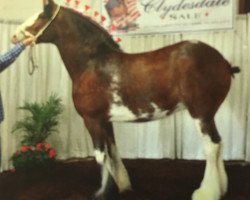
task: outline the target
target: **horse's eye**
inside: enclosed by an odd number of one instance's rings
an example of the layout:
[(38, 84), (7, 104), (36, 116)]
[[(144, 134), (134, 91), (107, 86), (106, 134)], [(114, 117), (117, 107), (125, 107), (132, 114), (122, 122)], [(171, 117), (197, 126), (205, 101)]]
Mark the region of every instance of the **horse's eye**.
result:
[(51, 18), (52, 17), (52, 13), (53, 7), (50, 5), (46, 5), (44, 8), (44, 14), (46, 18)]
[(50, 19), (50, 16), (45, 14), (45, 13), (41, 14), (39, 16), (40, 19)]
[(42, 17), (38, 17), (41, 19), (45, 19), (48, 18), (44, 15), (40, 16)]

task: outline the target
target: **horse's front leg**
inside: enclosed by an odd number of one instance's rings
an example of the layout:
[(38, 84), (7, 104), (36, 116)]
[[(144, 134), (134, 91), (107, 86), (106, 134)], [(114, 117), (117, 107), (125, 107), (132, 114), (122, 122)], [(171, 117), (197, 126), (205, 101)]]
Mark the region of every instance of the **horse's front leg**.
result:
[(113, 131), (112, 123), (101, 120), (92, 119), (88, 120), (85, 119), (85, 123), (91, 135), (93, 141), (95, 157), (97, 162), (102, 168), (102, 179), (100, 188), (95, 195), (95, 199), (100, 199), (104, 200), (105, 199), (109, 200), (116, 199), (118, 193), (131, 189), (131, 186), (128, 174), (117, 151)]

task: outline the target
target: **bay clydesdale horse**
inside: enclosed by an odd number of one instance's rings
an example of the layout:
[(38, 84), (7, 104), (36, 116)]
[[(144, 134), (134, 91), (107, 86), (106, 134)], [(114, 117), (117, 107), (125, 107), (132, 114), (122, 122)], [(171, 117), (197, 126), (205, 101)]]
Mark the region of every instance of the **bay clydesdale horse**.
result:
[(172, 113), (181, 104), (187, 109), (197, 125), (199, 133), (203, 139), (206, 158), (206, 165), (204, 177), (199, 188), (192, 195), (192, 200), (218, 200), (227, 192), (227, 177), (222, 157), (222, 147), (221, 138), (217, 130), (214, 119), (215, 114), (227, 95), (233, 74), (240, 70), (236, 67), (232, 67), (217, 50), (199, 41), (184, 41), (156, 50), (144, 53), (130, 54), (123, 52), (107, 31), (89, 18), (67, 8), (58, 6), (51, 0), (44, 0), (44, 8), (43, 12), (32, 17), (19, 27), (13, 37), (16, 42), (22, 40), (29, 35), (35, 35), (38, 43), (53, 43), (58, 49), (73, 83), (72, 91), (75, 108), (81, 116), (93, 140), (96, 161), (102, 166), (102, 177), (101, 186), (95, 195), (93, 199), (117, 199), (119, 193), (131, 188), (130, 179), (120, 157), (117, 152), (113, 130), (112, 121), (149, 121), (165, 117)]

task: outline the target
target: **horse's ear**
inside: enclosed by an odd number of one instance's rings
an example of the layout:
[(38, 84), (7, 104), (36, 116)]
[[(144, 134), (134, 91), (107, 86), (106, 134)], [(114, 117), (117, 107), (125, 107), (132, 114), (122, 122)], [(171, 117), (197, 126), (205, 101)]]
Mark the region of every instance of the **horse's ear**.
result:
[(46, 6), (44, 5), (48, 4), (48, 0), (43, 0), (43, 5)]
[(45, 6), (51, 4), (55, 4), (53, 0), (43, 0), (44, 7)]
[(52, 0), (43, 0), (44, 8), (44, 14), (46, 18), (51, 18), (51, 17), (53, 14), (53, 8), (55, 5), (54, 1)]

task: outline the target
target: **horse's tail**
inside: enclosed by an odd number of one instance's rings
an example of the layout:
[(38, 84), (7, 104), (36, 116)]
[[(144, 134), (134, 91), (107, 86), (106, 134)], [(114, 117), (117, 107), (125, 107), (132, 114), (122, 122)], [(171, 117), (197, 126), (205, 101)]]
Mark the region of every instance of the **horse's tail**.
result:
[(231, 72), (232, 74), (239, 73), (241, 71), (240, 68), (241, 67), (236, 66), (232, 66), (231, 68)]
[(230, 70), (231, 70), (231, 74), (234, 78), (234, 74), (236, 73), (240, 73), (241, 69), (240, 71), (240, 67), (236, 66), (232, 66)]

